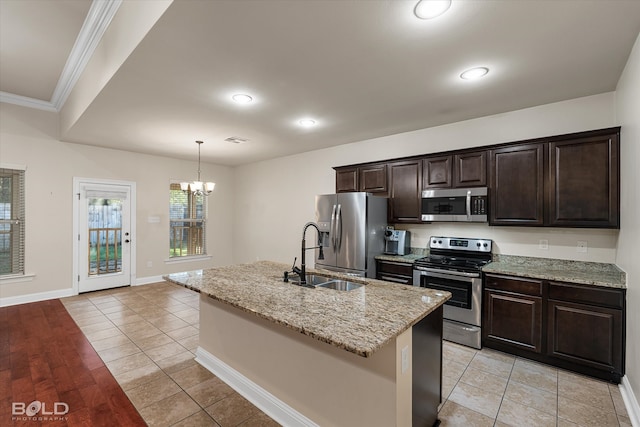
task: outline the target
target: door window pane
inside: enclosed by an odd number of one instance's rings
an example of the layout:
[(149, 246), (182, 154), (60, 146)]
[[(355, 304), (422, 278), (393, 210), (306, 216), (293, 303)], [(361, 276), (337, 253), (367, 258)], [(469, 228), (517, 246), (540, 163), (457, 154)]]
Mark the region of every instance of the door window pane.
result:
[(88, 245), (89, 243), (88, 267), (89, 275), (96, 275), (122, 272), (122, 201), (118, 199), (88, 198)]

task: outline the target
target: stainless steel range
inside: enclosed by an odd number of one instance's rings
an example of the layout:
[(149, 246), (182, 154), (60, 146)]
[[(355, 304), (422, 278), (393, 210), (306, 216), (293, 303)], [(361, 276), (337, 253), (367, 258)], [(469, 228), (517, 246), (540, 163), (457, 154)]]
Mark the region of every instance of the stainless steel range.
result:
[(478, 239), (443, 237), (432, 236), (429, 243), (430, 255), (415, 261), (414, 265), (413, 282), (415, 286), (448, 291), (452, 293), (452, 298), (444, 304), (444, 314), (443, 339), (479, 349), (481, 348), (482, 288), (482, 277), (481, 268), (491, 261), (492, 241), (488, 239)]

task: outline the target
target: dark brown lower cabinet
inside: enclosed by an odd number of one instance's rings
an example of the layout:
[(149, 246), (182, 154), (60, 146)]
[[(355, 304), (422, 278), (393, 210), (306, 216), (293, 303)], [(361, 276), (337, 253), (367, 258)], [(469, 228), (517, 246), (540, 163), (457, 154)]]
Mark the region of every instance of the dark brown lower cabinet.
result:
[(493, 342), (499, 345), (522, 349), (538, 353), (542, 352), (542, 281), (519, 280), (514, 278), (492, 276), (487, 279), (484, 294), (484, 305), (483, 340), (487, 343)]
[(513, 354), (619, 384), (625, 369), (625, 289), (620, 289), (551, 281), (539, 281), (517, 277), (485, 274), (483, 318), (483, 346)]
[(413, 285), (413, 268), (412, 264), (400, 262), (381, 260), (376, 260), (376, 279), (409, 285)]

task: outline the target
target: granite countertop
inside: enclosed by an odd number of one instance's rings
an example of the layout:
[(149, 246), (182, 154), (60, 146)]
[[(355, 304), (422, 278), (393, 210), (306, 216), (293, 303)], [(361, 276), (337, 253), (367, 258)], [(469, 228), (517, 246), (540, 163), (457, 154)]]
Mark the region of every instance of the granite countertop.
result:
[(613, 264), (575, 261), (543, 258), (502, 255), (494, 255), (493, 262), (483, 267), (483, 272), (488, 273), (503, 274), (547, 280), (551, 280), (624, 289), (626, 288), (626, 273)]
[[(432, 312), (451, 297), (450, 293), (386, 282), (373, 279), (348, 277), (350, 281), (366, 284), (362, 287), (351, 291), (340, 291), (323, 288), (307, 288), (283, 282), (283, 272), (289, 270), (289, 265), (266, 261), (170, 274), (165, 279), (268, 320), (361, 356), (368, 357), (383, 346)], [(346, 277), (339, 274), (322, 270), (310, 269), (306, 272), (335, 277)]]
[(413, 264), (415, 260), (419, 259), (424, 257), (426, 255), (412, 254), (403, 255), (402, 256), (398, 255), (389, 255), (383, 254), (375, 256), (375, 259), (378, 260), (396, 262), (411, 264)]

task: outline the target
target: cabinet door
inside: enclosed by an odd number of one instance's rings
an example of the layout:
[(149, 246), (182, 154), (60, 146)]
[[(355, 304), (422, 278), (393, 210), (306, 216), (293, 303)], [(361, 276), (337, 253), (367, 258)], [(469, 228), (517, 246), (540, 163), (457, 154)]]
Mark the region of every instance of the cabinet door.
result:
[(490, 225), (543, 225), (544, 219), (543, 201), (544, 197), (543, 184), (544, 156), (544, 147), (543, 143), (512, 146), (491, 150), (490, 178)]
[(482, 332), (483, 336), (483, 343), (489, 344), (493, 342), (503, 346), (531, 351), (537, 353), (542, 353), (542, 297), (485, 289), (484, 294), (484, 311)]
[(450, 188), (452, 184), (452, 156), (443, 156), (439, 157), (429, 157), (423, 160), (423, 189), (436, 188)]
[(420, 222), (421, 197), (422, 165), (421, 160), (412, 160), (389, 163), (389, 222), (400, 222), (415, 223)]
[(336, 193), (347, 192), (354, 192), (358, 191), (358, 169), (354, 167), (352, 168), (336, 169)]
[(358, 168), (359, 178), (359, 191), (362, 191), (376, 193), (387, 193), (387, 164), (382, 164), (380, 165), (363, 166)]
[(487, 174), (486, 165), (487, 161), (486, 156), (486, 151), (479, 152), (476, 152), (460, 154), (456, 154), (454, 157), (453, 187), (482, 187), (486, 186), (487, 180)]
[(552, 300), (548, 300), (548, 314), (549, 318), (547, 335), (548, 339), (548, 355), (578, 364), (587, 366), (621, 375), (623, 371), (623, 310), (613, 309), (581, 304)]
[(549, 159), (550, 167), (549, 208), (549, 225), (559, 226), (598, 227), (619, 228), (619, 175), (618, 164), (619, 146), (617, 133), (573, 140), (550, 143)]

